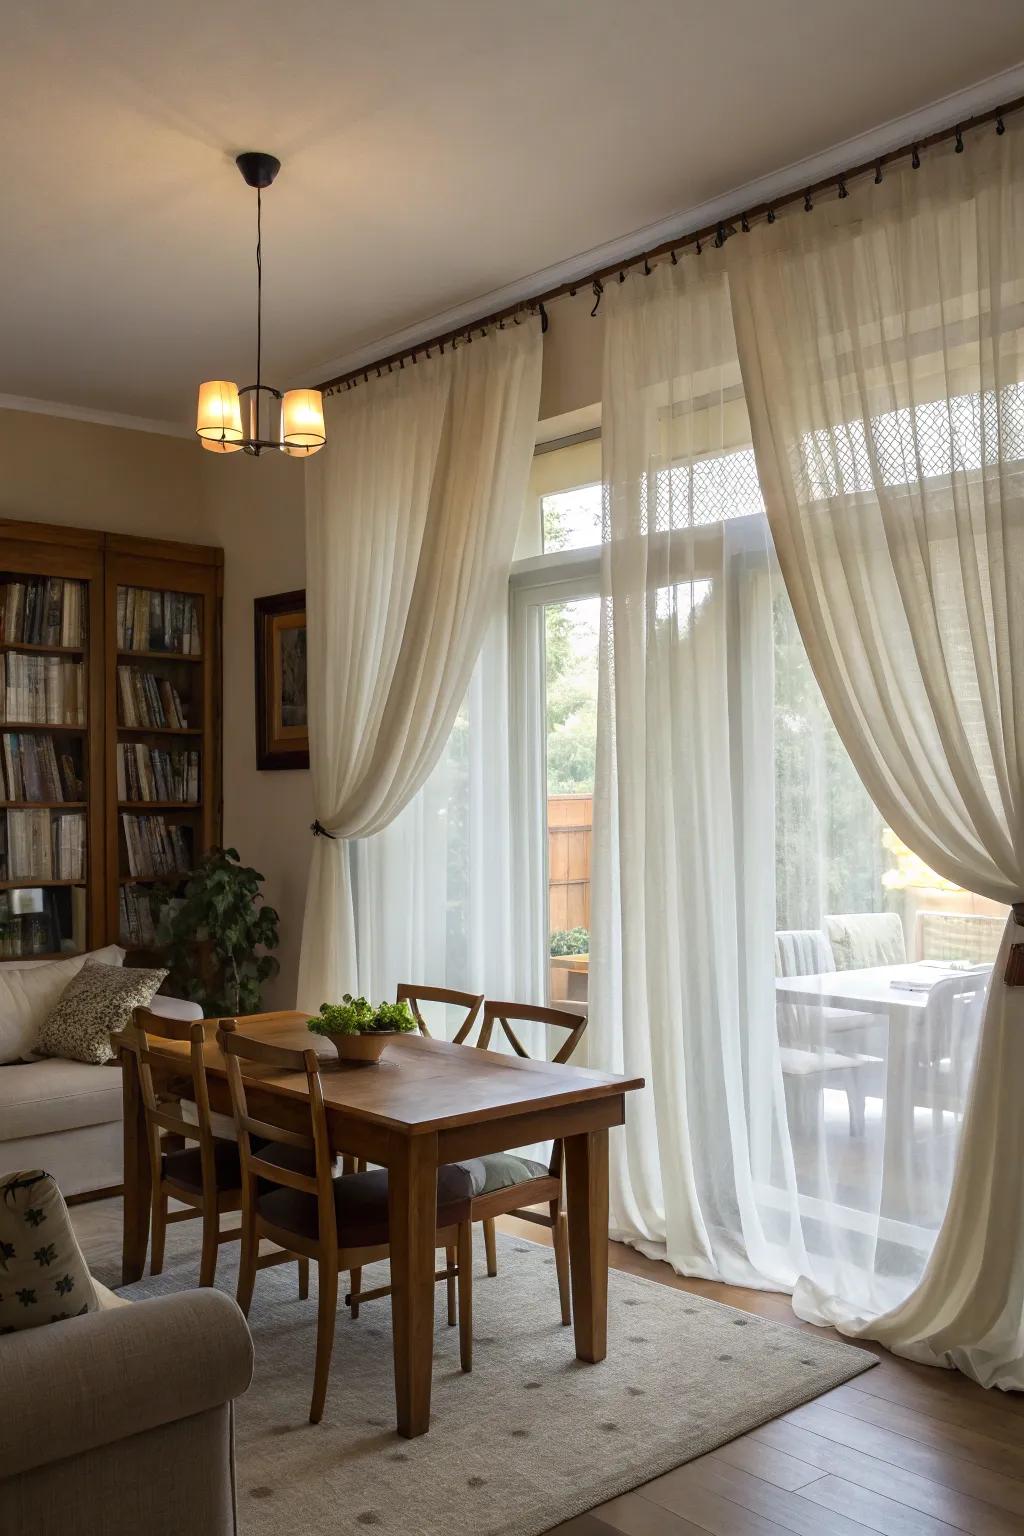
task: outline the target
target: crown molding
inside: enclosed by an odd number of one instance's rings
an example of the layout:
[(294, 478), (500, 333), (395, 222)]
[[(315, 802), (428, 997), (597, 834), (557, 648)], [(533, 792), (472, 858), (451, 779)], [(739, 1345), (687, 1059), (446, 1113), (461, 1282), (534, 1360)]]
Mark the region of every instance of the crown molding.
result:
[(194, 436), (191, 429), (184, 424), (152, 419), (121, 413), (105, 411), (59, 402), (45, 401), (28, 397), (0, 394), (0, 410), (16, 411), (57, 417), (159, 435), (187, 438)]
[(488, 315), (590, 274), (596, 270), (634, 257), (699, 227), (711, 225), (743, 208), (783, 196), (856, 164), (864, 162), (1024, 94), (1024, 62), (962, 90), (725, 193), (712, 200), (588, 250), (400, 330), (381, 337), (360, 348), (321, 363), (290, 381), (288, 387), (301, 387), (311, 380), (337, 377)]

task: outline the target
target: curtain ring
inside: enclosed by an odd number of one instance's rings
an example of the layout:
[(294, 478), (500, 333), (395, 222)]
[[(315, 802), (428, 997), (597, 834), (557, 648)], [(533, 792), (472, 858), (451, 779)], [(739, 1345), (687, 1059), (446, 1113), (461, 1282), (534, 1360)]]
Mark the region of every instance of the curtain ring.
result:
[(958, 124), (955, 131), (955, 147), (954, 152), (961, 155), (964, 151), (964, 143), (961, 126)]
[(878, 161), (876, 165), (874, 180), (874, 185), (879, 185), (883, 182), (882, 162)]
[(1005, 132), (1005, 124), (1002, 116), (999, 116), (996, 120), (996, 134), (1002, 136)]
[(912, 169), (916, 170), (920, 168), (921, 160), (918, 146), (915, 144), (912, 151), (911, 163)]
[(599, 308), (603, 291), (603, 285), (600, 279), (595, 279), (592, 286), (592, 290), (595, 296), (595, 302), (590, 313), (591, 317), (595, 317)]
[(810, 213), (813, 209), (813, 203), (810, 190), (806, 190), (803, 207), (805, 212)]

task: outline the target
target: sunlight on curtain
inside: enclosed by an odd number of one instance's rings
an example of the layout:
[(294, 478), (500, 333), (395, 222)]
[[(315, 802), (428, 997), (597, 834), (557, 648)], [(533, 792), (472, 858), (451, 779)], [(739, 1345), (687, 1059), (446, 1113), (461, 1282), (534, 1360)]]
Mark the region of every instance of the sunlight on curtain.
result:
[[(604, 425), (606, 533), (591, 958), (591, 1062), (646, 1076), (648, 1087), (614, 1142), (611, 1217), (616, 1234), (689, 1273), (767, 1288), (817, 1287), (864, 1309), (889, 1306), (917, 1284), (946, 1209), (987, 975), (966, 962), (992, 960), (1001, 917), (908, 856), (868, 796), (824, 707), (775, 558), (761, 499), (737, 362), (727, 275), (711, 263), (688, 258), (612, 289), (607, 320)], [(891, 985), (919, 958), (944, 962), (923, 972), (928, 994)]]
[[(1024, 130), (1011, 119), (1004, 135), (978, 132), (959, 156), (947, 145), (850, 198), (763, 230), (756, 247), (737, 241), (727, 255), (740, 354), (768, 515), (797, 623), (832, 718), (873, 800), (891, 827), (898, 864), (890, 890), (911, 888), (914, 857), (936, 871), (936, 885), (964, 885), (986, 905), (970, 916), (983, 922), (1024, 897)], [(884, 1069), (883, 1193), (874, 1267), (889, 1283), (858, 1287), (842, 1265), (830, 1276), (805, 1275), (793, 1303), (802, 1315), (870, 1336), (920, 1360), (959, 1367), (988, 1385), (1024, 1388), (1024, 1115), (1024, 993), (1003, 983), (1009, 944), (1024, 942), (1024, 930), (1010, 920), (992, 966), (934, 985), (922, 1010), (889, 999), (883, 1040), (874, 1024), (849, 1042), (865, 1092), (879, 1059)], [(938, 1170), (939, 1147), (962, 1117), (963, 1128), (949, 1201), (940, 1209), (948, 1157)], [(848, 922), (841, 943), (864, 944), (866, 929)], [(926, 1268), (905, 1258), (923, 1232)], [(922, 913), (921, 934), (936, 934), (935, 911)], [(914, 1210), (931, 1185), (928, 1210)]]

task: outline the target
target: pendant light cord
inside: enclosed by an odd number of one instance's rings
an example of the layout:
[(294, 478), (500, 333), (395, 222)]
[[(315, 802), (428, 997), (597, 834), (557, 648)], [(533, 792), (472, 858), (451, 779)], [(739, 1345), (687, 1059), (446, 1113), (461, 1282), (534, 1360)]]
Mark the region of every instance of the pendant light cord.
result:
[(256, 253), (257, 275), (257, 360), (256, 379), (257, 391), (261, 385), (262, 323), (262, 243), (261, 224), (262, 196), (261, 189), (257, 187), (257, 240)]

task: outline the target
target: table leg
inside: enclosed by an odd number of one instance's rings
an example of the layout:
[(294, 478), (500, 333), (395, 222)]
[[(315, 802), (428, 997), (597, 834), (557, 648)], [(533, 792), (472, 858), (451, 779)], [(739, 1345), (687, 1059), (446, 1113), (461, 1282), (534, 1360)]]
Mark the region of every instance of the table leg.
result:
[(429, 1429), (432, 1376), (434, 1316), (434, 1279), (437, 1187), (437, 1135), (395, 1137), (395, 1155), (388, 1161), (392, 1324), (393, 1328), (395, 1385), (398, 1433), (409, 1439), (425, 1433)]
[(570, 1254), (572, 1309), (577, 1358), (594, 1363), (604, 1360), (607, 1350), (608, 1224), (608, 1130), (596, 1130), (566, 1138), (564, 1142)]
[(123, 1090), (123, 1157), (124, 1169), (122, 1283), (128, 1284), (141, 1278), (144, 1271), (149, 1236), (151, 1193), (151, 1169), (148, 1149), (144, 1108), (141, 1095), (135, 1056), (127, 1049), (122, 1049), (120, 1056)]

